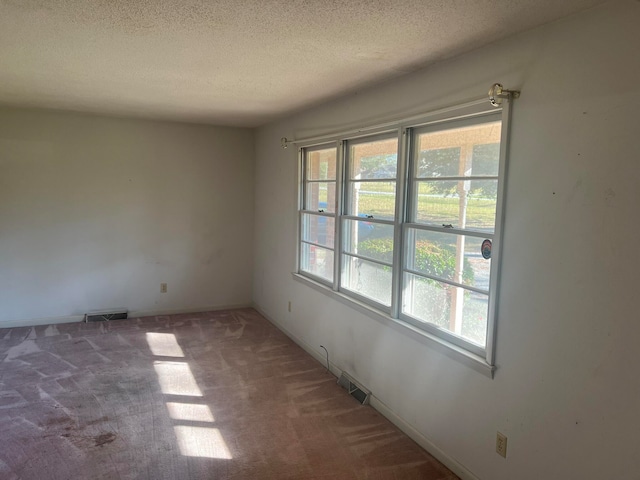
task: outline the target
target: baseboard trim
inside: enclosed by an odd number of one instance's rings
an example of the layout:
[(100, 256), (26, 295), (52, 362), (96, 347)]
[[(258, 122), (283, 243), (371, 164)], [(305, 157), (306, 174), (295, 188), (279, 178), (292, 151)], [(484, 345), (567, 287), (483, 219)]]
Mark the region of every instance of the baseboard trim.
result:
[[(327, 360), (324, 350), (317, 350), (300, 338), (285, 328), (266, 313), (255, 303), (251, 306), (283, 333), (292, 340), (316, 360), (326, 368), (327, 366)], [(332, 362), (329, 362), (329, 371), (337, 378), (341, 375), (342, 370)]]
[(11, 320), (3, 322), (0, 322), (0, 329), (7, 328), (28, 327), (58, 324), (79, 322), (84, 320), (84, 315), (72, 315), (70, 316), (47, 317), (21, 320)]
[(457, 460), (446, 453), (436, 446), (433, 442), (423, 435), (379, 399), (372, 394), (370, 398), (370, 405), (390, 421), (425, 450), (447, 467), (455, 474), (463, 480), (481, 480), (476, 476)]
[[(481, 480), (458, 461), (440, 449), (430, 440), (418, 431), (409, 423), (396, 413), (388, 406), (372, 393), (370, 399), (370, 406), (375, 409), (424, 449), (448, 468), (455, 474), (463, 480)], [(325, 367), (327, 362), (324, 350), (317, 350), (296, 335), (292, 333), (260, 308), (260, 306), (254, 303), (252, 307), (315, 359)], [(338, 377), (342, 371), (340, 367), (329, 361), (329, 369), (334, 376)]]
[(137, 310), (129, 311), (129, 318), (135, 318), (152, 316), (173, 315), (193, 313), (198, 313), (210, 311), (215, 311), (248, 308), (253, 308), (252, 304), (248, 303), (243, 304), (221, 305), (200, 307), (171, 309), (147, 310)]
[[(248, 303), (244, 304), (222, 305), (187, 308), (169, 309), (129, 311), (128, 318), (135, 318), (151, 316), (172, 315), (203, 312), (235, 309), (244, 308), (252, 308), (253, 304)], [(84, 314), (82, 315), (76, 315), (17, 320), (11, 320), (0, 323), (0, 329), (6, 328), (27, 327), (56, 324), (80, 322), (84, 321)]]

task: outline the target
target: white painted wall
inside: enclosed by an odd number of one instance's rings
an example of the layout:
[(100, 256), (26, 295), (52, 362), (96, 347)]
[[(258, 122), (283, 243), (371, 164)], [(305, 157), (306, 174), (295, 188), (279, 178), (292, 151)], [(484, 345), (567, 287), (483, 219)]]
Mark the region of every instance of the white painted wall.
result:
[[(382, 402), (446, 454), (484, 480), (593, 479), (640, 479), (640, 377), (636, 371), (640, 361), (640, 319), (638, 297), (640, 209), (640, 2), (621, 0), (546, 26), (371, 89), (365, 90), (261, 128), (257, 135), (254, 296), (257, 306), (279, 325), (323, 356), (318, 345), (327, 346), (333, 362), (362, 381)], [(296, 148), (280, 149), (280, 137), (301, 138), (454, 104), (481, 96), (497, 81), (523, 92), (514, 109), (508, 189), (497, 354), (498, 369), (493, 381), (399, 327), (369, 317), (293, 279), (296, 240)], [(509, 454), (506, 460), (495, 454), (496, 429), (509, 436)], [(287, 312), (287, 301), (293, 301), (292, 313)]]
[[(60, 320), (92, 310), (124, 306), (133, 312), (193, 311), (225, 305), (250, 304), (251, 298), (253, 211), (253, 130), (131, 120), (27, 110), (4, 109), (0, 111), (0, 326)], [(160, 294), (160, 282), (168, 282), (168, 293)]]

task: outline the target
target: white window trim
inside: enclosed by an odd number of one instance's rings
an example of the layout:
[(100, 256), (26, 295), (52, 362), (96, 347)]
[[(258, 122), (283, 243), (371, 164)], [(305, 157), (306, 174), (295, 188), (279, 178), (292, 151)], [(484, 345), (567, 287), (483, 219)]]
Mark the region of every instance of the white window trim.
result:
[[(295, 279), (369, 316), (394, 327), (420, 341), (426, 339), (428, 344), (492, 378), (495, 370), (495, 344), (500, 286), (500, 273), (507, 173), (509, 146), (509, 137), (512, 101), (508, 99), (500, 108), (491, 107), (485, 99), (404, 119), (392, 121), (380, 126), (336, 133), (305, 141), (296, 141), (299, 147), (298, 178), (298, 234), (296, 252), (296, 271), (292, 274)], [(501, 113), (501, 129), (498, 185), (495, 226), (493, 237), (486, 343), (484, 349), (470, 348), (471, 342), (463, 340), (451, 333), (434, 325), (420, 323), (419, 327), (411, 322), (411, 317), (402, 313), (399, 300), (402, 287), (404, 245), (394, 249), (392, 297), (391, 310), (380, 309), (379, 304), (350, 291), (346, 293), (340, 290), (340, 281), (342, 249), (343, 190), (347, 175), (344, 168), (346, 141), (365, 137), (370, 138), (398, 131), (398, 164), (396, 198), (396, 214), (393, 221), (395, 227), (394, 244), (399, 245), (406, 229), (414, 224), (406, 223), (407, 193), (409, 182), (408, 162), (409, 148), (408, 129), (454, 123), (464, 119), (471, 119)], [(334, 270), (333, 285), (329, 285), (327, 281), (300, 270), (301, 215), (304, 190), (304, 149), (333, 146), (337, 148), (336, 173), (336, 199), (338, 207), (335, 213)]]

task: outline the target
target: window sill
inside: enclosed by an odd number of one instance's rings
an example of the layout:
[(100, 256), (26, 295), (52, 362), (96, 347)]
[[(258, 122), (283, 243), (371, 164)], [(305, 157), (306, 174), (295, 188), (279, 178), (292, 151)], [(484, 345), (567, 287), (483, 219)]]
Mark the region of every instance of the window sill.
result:
[(496, 367), (488, 364), (484, 358), (449, 342), (441, 338), (402, 321), (391, 317), (379, 311), (340, 292), (334, 291), (325, 285), (293, 271), (292, 275), (294, 279), (374, 319), (397, 330), (401, 333), (406, 334), (412, 338), (433, 348), (455, 360), (468, 366), (492, 379)]

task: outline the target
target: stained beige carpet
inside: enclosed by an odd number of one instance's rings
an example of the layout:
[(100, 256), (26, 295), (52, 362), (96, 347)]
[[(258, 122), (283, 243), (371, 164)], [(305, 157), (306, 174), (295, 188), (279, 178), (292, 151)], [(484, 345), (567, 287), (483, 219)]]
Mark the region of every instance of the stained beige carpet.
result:
[(362, 479), (456, 479), (454, 475), (370, 407), (361, 406), (342, 389), (325, 369), (254, 310), (238, 310), (143, 318), (103, 323), (81, 323), (0, 330), (0, 479)]

